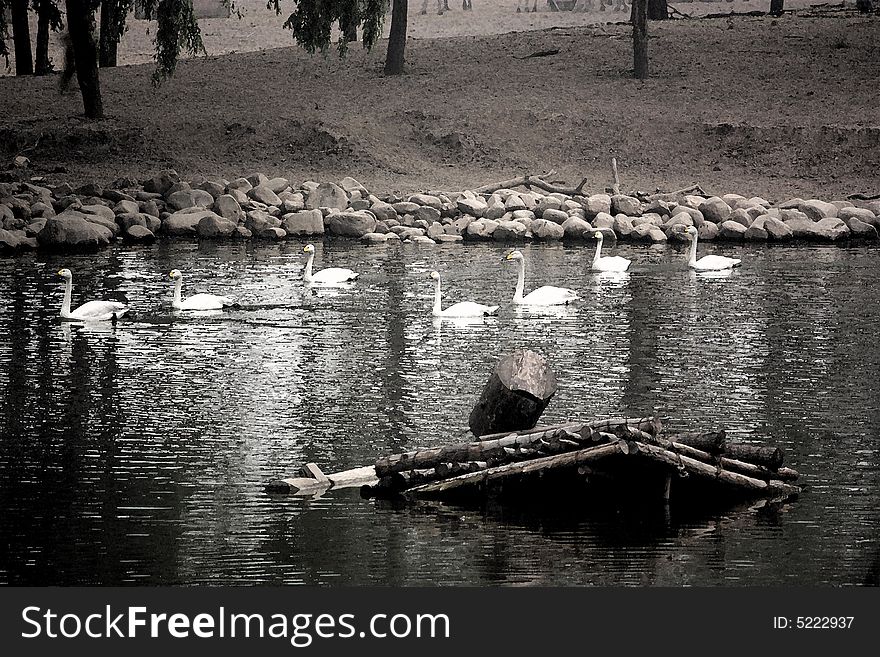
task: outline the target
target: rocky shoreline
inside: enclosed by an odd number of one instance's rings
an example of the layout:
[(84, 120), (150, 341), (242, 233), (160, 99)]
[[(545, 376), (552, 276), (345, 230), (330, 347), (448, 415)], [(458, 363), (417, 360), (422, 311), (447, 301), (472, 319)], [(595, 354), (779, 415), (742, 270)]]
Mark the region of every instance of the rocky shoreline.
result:
[(848, 244), (852, 239), (877, 240), (880, 233), (880, 200), (824, 200), (794, 198), (779, 203), (733, 194), (709, 197), (685, 192), (665, 194), (581, 194), (510, 189), (376, 196), (350, 176), (337, 183), (307, 181), (298, 186), (283, 178), (256, 174), (230, 181), (218, 177), (183, 180), (170, 168), (143, 182), (121, 178), (105, 189), (94, 183), (75, 188), (67, 183), (49, 187), (36, 178), (28, 182), (0, 183), (0, 254), (13, 255), (29, 250), (90, 251), (121, 241), (131, 244), (148, 243), (161, 236), (219, 240), (279, 240), (328, 236), (382, 243), (395, 239), (426, 244), (466, 241), (524, 242), (530, 240), (592, 241), (596, 229), (612, 239), (652, 243), (688, 240), (683, 229), (694, 225), (700, 240), (769, 242), (800, 241)]

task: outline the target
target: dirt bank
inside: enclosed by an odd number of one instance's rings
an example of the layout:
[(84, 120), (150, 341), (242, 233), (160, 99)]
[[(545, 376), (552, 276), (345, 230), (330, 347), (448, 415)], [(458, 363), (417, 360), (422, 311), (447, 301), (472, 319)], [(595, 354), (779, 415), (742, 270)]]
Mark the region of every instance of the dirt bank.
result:
[[(37, 171), (68, 180), (108, 182), (119, 176), (143, 177), (169, 165), (185, 176), (200, 173), (232, 177), (257, 171), (296, 179), (337, 180), (349, 174), (378, 192), (463, 188), (551, 168), (570, 183), (589, 178), (588, 190), (599, 191), (608, 183), (610, 156), (618, 157), (625, 188), (677, 188), (697, 180), (708, 190), (778, 198), (792, 196), (838, 198), (853, 192), (880, 192), (880, 108), (876, 88), (876, 44), (880, 36), (880, 20), (838, 14), (834, 17), (744, 18), (678, 21), (651, 25), (652, 79), (641, 83), (626, 77), (631, 58), (630, 27), (623, 25), (574, 27), (486, 36), (412, 40), (408, 46), (409, 74), (395, 79), (382, 76), (383, 44), (371, 53), (355, 49), (347, 59), (311, 57), (294, 47), (184, 61), (174, 79), (157, 89), (150, 85), (151, 64), (101, 71), (108, 119), (90, 124), (79, 118), (80, 100), (75, 93), (59, 96), (53, 79), (0, 79), (0, 143), (4, 158), (40, 139), (37, 148), (27, 153)], [(558, 55), (521, 59), (525, 54), (558, 48)]]

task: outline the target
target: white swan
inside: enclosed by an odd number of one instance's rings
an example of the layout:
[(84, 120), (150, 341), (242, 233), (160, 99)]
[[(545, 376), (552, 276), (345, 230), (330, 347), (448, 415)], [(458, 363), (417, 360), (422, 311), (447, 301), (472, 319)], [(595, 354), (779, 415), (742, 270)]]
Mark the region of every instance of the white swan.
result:
[(718, 271), (732, 268), (740, 265), (742, 259), (731, 258), (723, 256), (711, 255), (704, 256), (698, 260), (696, 257), (697, 247), (697, 239), (698, 233), (696, 227), (689, 226), (683, 231), (691, 242), (689, 259), (688, 263), (689, 267), (699, 271)]
[(457, 303), (444, 309), (441, 308), (441, 289), (440, 274), (436, 271), (432, 271), (429, 276), (436, 281), (435, 287), (434, 304), (432, 309), (432, 313), (435, 317), (468, 318), (486, 316), (495, 314), (500, 306), (488, 306), (473, 302), (467, 301)]
[(595, 231), (594, 236), (597, 241), (596, 251), (592, 263), (592, 269), (596, 271), (615, 272), (625, 272), (631, 264), (631, 260), (618, 256), (601, 256), (601, 251), (603, 243), (603, 233), (600, 231)]
[(60, 314), (60, 318), (87, 321), (115, 321), (128, 311), (127, 306), (123, 303), (111, 301), (88, 301), (71, 312), (72, 282), (72, 274), (69, 269), (63, 268), (57, 274), (66, 280), (65, 293)]
[(169, 277), (175, 281), (174, 294), (172, 302), (172, 308), (179, 310), (204, 311), (207, 310), (218, 310), (222, 309), (226, 306), (232, 305), (235, 301), (232, 297), (201, 293), (190, 296), (186, 300), (182, 300), (181, 296), (182, 280), (182, 275), (179, 270), (175, 269), (169, 273)]
[(360, 275), (349, 269), (332, 267), (324, 269), (314, 273), (312, 271), (315, 249), (311, 243), (304, 247), (303, 251), (308, 254), (308, 259), (305, 267), (304, 276), (304, 281), (308, 283), (325, 284), (330, 284), (343, 283), (355, 280)]
[(580, 298), (573, 290), (554, 286), (541, 286), (523, 297), (525, 273), (524, 257), (520, 251), (516, 250), (507, 254), (504, 260), (517, 260), (519, 264), (519, 272), (517, 285), (513, 299), (513, 303), (524, 305), (551, 306), (568, 304)]

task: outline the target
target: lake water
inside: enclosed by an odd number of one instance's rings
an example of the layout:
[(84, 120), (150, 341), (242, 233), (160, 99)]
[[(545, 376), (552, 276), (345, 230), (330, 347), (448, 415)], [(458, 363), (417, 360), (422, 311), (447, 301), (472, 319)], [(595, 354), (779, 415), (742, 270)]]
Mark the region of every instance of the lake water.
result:
[[(501, 245), (317, 244), (316, 267), (347, 266), (362, 273), (354, 287), (315, 294), (302, 286), (302, 243), (203, 245), (179, 242), (79, 256), (25, 256), (0, 261), (0, 583), (25, 585), (72, 584), (569, 585), (841, 585), (877, 583), (880, 459), (879, 248), (701, 245), (700, 250), (743, 258), (743, 266), (726, 277), (699, 276), (686, 269), (684, 247), (619, 245), (612, 250), (637, 261), (627, 277), (609, 278), (587, 272), (590, 247), (526, 245), (526, 291), (544, 283), (574, 287), (584, 298), (571, 309), (550, 313), (525, 312), (510, 305), (517, 273)], [(807, 489), (796, 502), (768, 513), (738, 506), (691, 518), (647, 504), (644, 513), (616, 512), (611, 500), (569, 497), (519, 505), (490, 502), (464, 507), (361, 499), (357, 489), (330, 492), (316, 498), (268, 495), (262, 486), (312, 460), (327, 472), (370, 463), (383, 454), (466, 439), (468, 415), (497, 359), (521, 346), (546, 355), (560, 382), (541, 422), (658, 412), (670, 430), (726, 429), (731, 437), (781, 445)], [(74, 271), (74, 305), (94, 298), (126, 298), (132, 315), (114, 327), (73, 325), (57, 319), (64, 288), (55, 273), (62, 266)], [(443, 274), (444, 304), (465, 299), (503, 305), (497, 318), (466, 325), (431, 319), (432, 268)], [(184, 273), (184, 296), (198, 291), (235, 295), (242, 307), (207, 315), (174, 315), (168, 272), (177, 267)]]

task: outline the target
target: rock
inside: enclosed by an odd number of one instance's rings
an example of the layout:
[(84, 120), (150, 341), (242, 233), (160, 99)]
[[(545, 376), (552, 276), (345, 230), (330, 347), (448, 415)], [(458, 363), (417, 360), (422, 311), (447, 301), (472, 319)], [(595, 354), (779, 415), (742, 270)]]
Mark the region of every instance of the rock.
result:
[(838, 215), (838, 209), (834, 204), (825, 202), (817, 199), (812, 199), (803, 202), (797, 209), (804, 213), (808, 217), (814, 221), (818, 221), (825, 218), (836, 218)]
[(102, 197), (104, 192), (103, 188), (95, 182), (89, 182), (82, 185), (76, 189), (76, 193), (81, 196), (88, 197)]
[(436, 221), (429, 223), (426, 233), (429, 238), (436, 239), (440, 235), (444, 234), (444, 226), (440, 223)]
[(578, 217), (569, 217), (561, 226), (563, 230), (565, 239), (570, 240), (592, 239), (593, 228), (591, 224), (584, 220)]
[(693, 226), (694, 224), (692, 216), (686, 212), (678, 212), (664, 223), (663, 223), (662, 227), (667, 234), (667, 236), (670, 230), (680, 231), (682, 227), (686, 227)]
[(140, 205), (135, 201), (121, 200), (114, 205), (113, 209), (112, 209), (115, 215), (128, 214), (137, 214), (141, 212)]
[[(488, 204), (482, 199), (475, 197), (466, 197), (456, 200), (456, 207), (464, 214), (468, 214), (478, 218), (483, 217), (488, 208)], [(537, 210), (535, 214), (540, 214)]]
[(413, 240), (418, 237), (425, 237), (424, 232), (422, 229), (410, 227), (400, 227), (400, 230), (395, 232), (401, 240)]
[(232, 195), (226, 194), (222, 194), (216, 198), (213, 204), (213, 209), (216, 214), (236, 224), (245, 218), (245, 214), (237, 200)]
[[(629, 217), (634, 226), (645, 225), (650, 225), (656, 227), (663, 227), (663, 220), (657, 214), (652, 214), (650, 215), (643, 215), (639, 217)], [(621, 217), (625, 215), (617, 215)]]
[(32, 218), (48, 218), (56, 215), (54, 208), (51, 204), (47, 204), (42, 202), (35, 202), (30, 209)]
[(721, 196), (721, 200), (723, 200), (727, 205), (733, 209), (740, 207), (736, 204), (748, 200), (744, 196), (737, 194), (726, 194)]
[(251, 239), (252, 235), (253, 235), (252, 231), (241, 225), (236, 226), (236, 231), (233, 237), (237, 239)]
[(248, 197), (256, 201), (265, 205), (280, 206), (282, 202), (275, 192), (265, 185), (260, 185), (253, 188), (247, 192)]
[(285, 230), (279, 227), (267, 227), (262, 229), (259, 233), (254, 233), (258, 238), (266, 240), (277, 241), (284, 240), (287, 234)]
[(110, 230), (114, 237), (121, 231), (115, 219), (115, 214), (112, 220), (108, 219), (106, 215), (102, 214), (95, 214), (83, 213), (83, 217), (88, 221), (101, 225)]
[(162, 223), (161, 231), (168, 235), (187, 236), (195, 236), (197, 233), (197, 228), (201, 219), (208, 216), (217, 216), (212, 210), (182, 210), (169, 215)]
[(254, 173), (245, 177), (246, 179), (253, 189), (254, 188), (260, 186), (264, 186), (270, 180), (265, 174), (261, 173)]
[(484, 218), (495, 220), (500, 220), (508, 212), (500, 200), (496, 200), (494, 203), (490, 203), (488, 208), (484, 214)]
[(46, 248), (58, 250), (79, 249), (93, 249), (105, 246), (110, 243), (114, 236), (113, 232), (107, 227), (88, 220), (85, 214), (75, 211), (67, 211), (47, 220), (43, 229), (38, 233), (37, 238), (40, 245)]
[(4, 229), (0, 229), (0, 254), (6, 255), (14, 253), (20, 248), (21, 240), (18, 236), (10, 231)]
[(535, 208), (535, 215), (543, 219), (543, 214), (548, 210), (562, 211), (563, 203), (560, 199), (552, 196), (546, 196), (540, 200)]
[(319, 184), (314, 190), (309, 192), (306, 199), (306, 209), (315, 209), (323, 207), (344, 210), (348, 208), (349, 200), (349, 196), (343, 188), (331, 182), (325, 182)]
[(492, 235), (493, 239), (497, 241), (516, 241), (524, 239), (527, 230), (525, 226), (519, 222), (510, 220), (511, 221), (499, 221), (497, 226)]
[(702, 213), (698, 210), (685, 205), (679, 205), (671, 210), (673, 216), (682, 212), (684, 212), (690, 215), (693, 221), (693, 225), (699, 229), (706, 221)]
[(721, 224), (730, 218), (732, 210), (726, 202), (717, 196), (712, 196), (701, 204), (698, 209), (706, 220), (717, 224)]
[(285, 214), (282, 219), (282, 223), (281, 227), (291, 236), (322, 235), (325, 231), (324, 219), (320, 210), (314, 210), (303, 210), (299, 212)]
[(783, 202), (779, 203), (776, 207), (781, 210), (788, 209), (796, 209), (800, 207), (805, 201), (798, 197), (796, 197)]
[(355, 211), (353, 212), (340, 212), (328, 215), (325, 219), (325, 229), (332, 234), (347, 237), (353, 237), (360, 238), (365, 234), (371, 232), (375, 232), (377, 221), (375, 215), (368, 211)]
[(13, 168), (20, 169), (26, 169), (30, 164), (30, 160), (26, 157), (22, 155), (17, 155), (12, 159), (12, 164)]
[(25, 227), (25, 233), (27, 237), (35, 237), (44, 227), (46, 223), (47, 219), (41, 218), (33, 221)]
[(853, 218), (857, 218), (861, 222), (868, 224), (879, 230), (880, 230), (880, 219), (872, 212), (868, 209), (864, 208), (854, 208), (844, 208), (839, 210), (838, 217), (849, 225), (848, 221)]
[(216, 181), (206, 180), (199, 185), (198, 189), (207, 193), (215, 200), (226, 193), (226, 185)]
[(527, 206), (521, 197), (517, 194), (512, 194), (505, 200), (504, 205), (507, 211), (513, 212), (519, 210), (526, 210)]
[(416, 220), (420, 219), (426, 221), (430, 224), (439, 221), (441, 217), (440, 212), (437, 208), (425, 205), (422, 205), (417, 207), (412, 214)]
[(793, 238), (793, 232), (781, 219), (768, 215), (763, 215), (755, 220), (751, 226), (766, 232), (770, 240), (777, 241), (785, 241)]
[(659, 199), (655, 199), (649, 203), (644, 209), (643, 212), (648, 213), (654, 213), (663, 216), (672, 216), (675, 212), (675, 204)]
[(290, 183), (286, 178), (280, 177), (276, 177), (266, 181), (263, 185), (277, 195), (283, 192), (290, 187)]
[(791, 229), (794, 239), (802, 239), (818, 241), (834, 241), (849, 236), (849, 230), (844, 222), (836, 218), (826, 218), (816, 222), (810, 220), (796, 219), (783, 222)]
[(848, 218), (843, 221), (849, 229), (853, 237), (868, 239), (878, 239), (878, 232), (876, 227), (863, 221), (856, 216), (848, 216)]
[(443, 207), (443, 203), (437, 196), (426, 194), (414, 194), (406, 198), (408, 202), (416, 204), (420, 206), (426, 206), (440, 211)]
[(417, 236), (412, 238), (411, 242), (418, 244), (430, 245), (434, 245), (437, 243), (430, 238), (426, 236)]
[(616, 220), (611, 215), (604, 212), (598, 212), (590, 222), (595, 228), (600, 228), (613, 229)]
[(611, 196), (611, 214), (623, 214), (632, 217), (639, 216), (643, 213), (641, 203), (637, 198), (621, 194)]
[(345, 177), (340, 183), (340, 187), (350, 196), (355, 192), (359, 192), (363, 198), (367, 198), (369, 194), (368, 190), (360, 183), (352, 177)]
[(780, 209), (778, 218), (783, 221), (799, 220), (806, 221), (815, 221), (804, 213), (795, 209)]
[(732, 220), (723, 221), (719, 226), (719, 237), (723, 239), (734, 240), (743, 240), (747, 228), (740, 223)]
[(381, 201), (377, 201), (372, 203), (369, 209), (376, 216), (378, 220), (382, 221), (397, 220), (398, 218), (398, 213), (391, 204)]
[(127, 213), (116, 215), (116, 222), (122, 232), (125, 233), (130, 226), (139, 225), (143, 227), (147, 227), (147, 221), (142, 213), (138, 212), (133, 213)]
[(392, 206), (398, 215), (410, 214), (414, 214), (421, 206), (419, 204), (407, 201), (403, 201), (392, 204)]
[(253, 185), (247, 179), (243, 178), (239, 178), (232, 181), (227, 184), (226, 189), (227, 193), (231, 193), (234, 189), (235, 190), (239, 191), (246, 195), (253, 187)]
[(371, 232), (363, 235), (360, 239), (365, 242), (372, 243), (382, 243), (387, 242), (388, 238), (387, 234), (375, 232)]
[(467, 228), (466, 235), (469, 239), (492, 239), (492, 233), (498, 228), (498, 222), (493, 220), (483, 219), (477, 219), (469, 224)]
[(140, 225), (132, 225), (126, 229), (123, 235), (125, 241), (131, 243), (152, 243), (155, 239), (155, 235), (147, 227)]
[(850, 236), (850, 231), (845, 222), (835, 217), (827, 217), (819, 221), (815, 224), (815, 228), (822, 236), (822, 237), (831, 241), (836, 241)]
[(105, 189), (103, 193), (103, 198), (113, 203), (117, 203), (121, 201), (129, 201), (136, 202), (136, 199), (132, 196), (117, 189)]
[(564, 235), (564, 230), (560, 224), (542, 219), (536, 219), (531, 223), (530, 230), (535, 238), (545, 240), (553, 240), (562, 239)]
[(175, 170), (171, 169), (167, 169), (162, 171), (151, 179), (144, 182), (143, 186), (144, 192), (154, 193), (164, 195), (176, 183), (180, 181), (179, 176)]
[(140, 202), (139, 204), (140, 212), (142, 213), (151, 215), (157, 218), (160, 216), (160, 211), (158, 205), (155, 200), (147, 200), (149, 201)]
[(207, 209), (213, 206), (214, 202), (214, 198), (206, 191), (197, 189), (189, 189), (172, 192), (168, 197), (168, 203), (171, 208), (175, 210), (181, 210), (189, 208), (198, 207)]
[(749, 210), (739, 208), (731, 212), (729, 220), (739, 223), (747, 228), (752, 225), (753, 221), (758, 217), (752, 217)]
[(442, 243), (453, 243), (462, 241), (464, 237), (457, 235), (443, 234), (435, 238), (437, 242)]
[(569, 215), (561, 210), (551, 209), (547, 209), (538, 215), (542, 219), (562, 225), (569, 219)]
[(203, 216), (199, 221), (196, 228), (196, 232), (199, 237), (205, 239), (220, 239), (229, 237), (233, 235), (237, 227), (237, 223), (215, 214)]
[(634, 229), (634, 226), (631, 220), (624, 215), (618, 215), (614, 220), (612, 228), (617, 236), (621, 238), (629, 238)]
[(720, 232), (718, 225), (711, 222), (706, 222), (698, 227), (698, 239), (704, 241), (711, 241), (716, 240)]
[(762, 226), (756, 225), (754, 223), (746, 229), (743, 235), (743, 238), (748, 241), (765, 241), (769, 239), (769, 234)]
[(585, 218), (591, 222), (597, 215), (603, 213), (612, 217), (612, 205), (611, 196), (607, 194), (596, 194), (588, 197), (581, 203), (585, 211)]
[(294, 193), (290, 192), (286, 192), (279, 195), (282, 200), (282, 207), (283, 213), (288, 213), (301, 211), (305, 209), (305, 200), (303, 194), (299, 192)]

